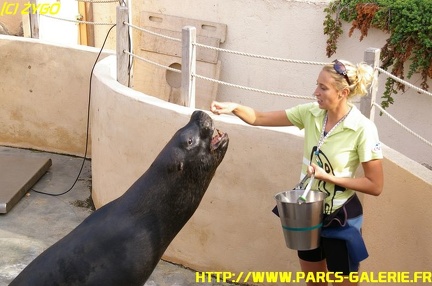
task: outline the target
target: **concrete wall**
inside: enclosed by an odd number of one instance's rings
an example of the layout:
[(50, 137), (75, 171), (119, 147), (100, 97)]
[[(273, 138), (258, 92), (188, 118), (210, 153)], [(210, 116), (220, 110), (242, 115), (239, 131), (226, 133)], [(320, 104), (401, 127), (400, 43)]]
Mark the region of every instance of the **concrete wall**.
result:
[[(23, 15), (21, 15), (21, 12), (24, 7), (24, 3), (30, 2), (26, 0), (16, 0), (14, 1), (0, 1), (0, 11), (3, 10), (3, 5), (12, 4), (11, 6), (4, 6), (4, 15), (0, 15), (0, 34), (10, 35), (23, 36), (23, 28), (22, 23)], [(17, 10), (16, 14), (14, 9), (18, 9)], [(7, 11), (6, 7), (9, 7), (8, 11)]]
[[(230, 135), (230, 147), (197, 211), (170, 246), (163, 258), (202, 271), (300, 271), (296, 252), (286, 248), (279, 220), (270, 212), (275, 203), (273, 196), (278, 192), (289, 189), (298, 182), (303, 140), (301, 134), (295, 127), (281, 128), (264, 128), (248, 126), (233, 116), (213, 116), (216, 127)], [(92, 137), (93, 197), (96, 205), (100, 206), (121, 195), (148, 167), (175, 131), (186, 124), (193, 110), (171, 104), (124, 87), (115, 81), (115, 58), (109, 57), (98, 64), (95, 71), (95, 92), (92, 101)], [(428, 227), (428, 220), (432, 213), (428, 198), (432, 191), (432, 172), (397, 152), (385, 146), (384, 151), (385, 189), (380, 197), (363, 196), (365, 211), (364, 235), (371, 255), (362, 265), (362, 271), (426, 271), (432, 262), (430, 242), (432, 238), (432, 229)]]
[(379, 197), (365, 196), (363, 201), (365, 217), (364, 237), (367, 243), (370, 256), (362, 266), (362, 271), (407, 271), (411, 272), (420, 271), (429, 271), (432, 264), (432, 247), (430, 243), (432, 236), (432, 230), (430, 226), (430, 218), (432, 214), (432, 210), (429, 205), (432, 192), (432, 171), (428, 170), (412, 160), (390, 148), (384, 148), (385, 160), (384, 159), (385, 184), (383, 193)]
[[(2, 112), (0, 114), (0, 144), (15, 147), (28, 148), (84, 156), (85, 146), (90, 72), (99, 51), (98, 49), (83, 47), (72, 48), (58, 45), (49, 45), (39, 41), (25, 38), (0, 35), (0, 51), (1, 55), (0, 74), (0, 99)], [(104, 53), (101, 58), (105, 57), (107, 53)]]

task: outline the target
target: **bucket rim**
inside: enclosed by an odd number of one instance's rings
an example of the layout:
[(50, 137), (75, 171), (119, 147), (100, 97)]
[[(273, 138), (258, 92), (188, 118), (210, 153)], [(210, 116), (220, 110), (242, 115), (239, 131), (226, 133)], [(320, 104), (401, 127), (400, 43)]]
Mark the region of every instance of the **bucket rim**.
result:
[[(292, 190), (282, 191), (275, 194), (274, 196), (275, 200), (277, 196), (282, 194), (284, 193), (291, 192), (300, 191), (304, 191), (304, 189), (294, 189)], [(329, 195), (324, 192), (319, 190), (317, 190), (312, 189), (308, 192), (316, 192), (321, 193), (326, 197)]]
[[(277, 197), (283, 195), (284, 193), (295, 192), (302, 192), (305, 190), (301, 189), (293, 189), (295, 190), (291, 190), (283, 191), (279, 192), (274, 195), (274, 199), (278, 202), (284, 203), (288, 203), (292, 204), (296, 202), (291, 202), (283, 201)], [(309, 193), (319, 193), (321, 196), (321, 193), (323, 197), (321, 200), (313, 201), (308, 201), (301, 203), (304, 204), (308, 204), (315, 203), (319, 201), (323, 201), (329, 196), (326, 193), (318, 190), (310, 190)]]

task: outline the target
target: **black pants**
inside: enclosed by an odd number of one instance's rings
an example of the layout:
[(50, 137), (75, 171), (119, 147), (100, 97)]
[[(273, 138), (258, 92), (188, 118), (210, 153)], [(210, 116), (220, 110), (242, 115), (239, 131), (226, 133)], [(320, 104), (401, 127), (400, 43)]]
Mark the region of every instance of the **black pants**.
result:
[[(349, 275), (350, 272), (358, 270), (359, 265), (350, 265), (349, 256), (345, 240), (321, 237), (321, 241), (320, 245), (317, 249), (302, 251), (298, 251), (298, 257), (303, 260), (311, 262), (318, 262), (326, 259), (327, 267), (330, 272), (340, 272), (344, 275)], [(354, 194), (343, 206), (330, 215), (325, 215), (323, 223), (324, 227), (337, 227), (344, 226), (347, 222), (348, 219), (357, 217), (363, 214), (362, 206), (356, 194)]]

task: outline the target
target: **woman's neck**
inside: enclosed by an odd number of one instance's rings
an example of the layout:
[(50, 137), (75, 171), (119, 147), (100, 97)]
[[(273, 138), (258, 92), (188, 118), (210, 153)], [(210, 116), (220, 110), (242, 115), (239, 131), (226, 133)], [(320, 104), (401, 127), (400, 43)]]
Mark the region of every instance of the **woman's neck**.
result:
[(325, 129), (327, 132), (343, 118), (347, 115), (350, 110), (351, 107), (347, 104), (343, 104), (338, 107), (334, 109), (330, 110), (327, 110), (327, 123)]

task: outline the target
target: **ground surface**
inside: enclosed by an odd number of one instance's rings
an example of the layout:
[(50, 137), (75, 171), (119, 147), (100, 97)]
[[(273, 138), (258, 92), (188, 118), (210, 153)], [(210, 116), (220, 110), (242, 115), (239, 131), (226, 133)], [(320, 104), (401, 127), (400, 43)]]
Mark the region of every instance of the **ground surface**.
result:
[[(85, 219), (93, 210), (90, 196), (91, 188), (91, 172), (90, 161), (86, 160), (83, 170), (73, 189), (62, 196), (49, 196), (31, 191), (19, 201), (17, 205), (7, 214), (0, 214), (0, 286), (7, 286), (21, 270), (45, 249), (63, 237)], [(84, 159), (69, 156), (12, 148), (0, 147), (0, 154), (23, 154), (30, 156), (41, 156), (51, 158), (52, 166), (33, 188), (35, 190), (52, 194), (59, 194), (68, 190), (74, 183)], [(187, 285), (200, 285), (204, 286), (215, 285), (231, 285), (220, 283), (195, 283), (195, 272), (167, 262), (161, 261), (145, 285), (150, 286)]]

